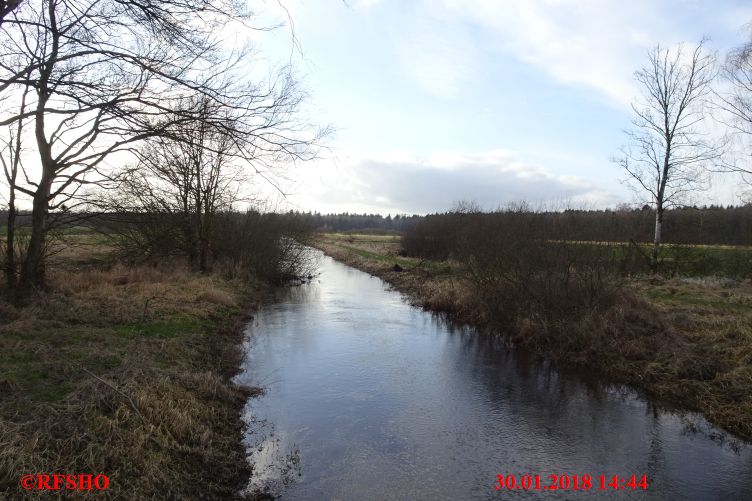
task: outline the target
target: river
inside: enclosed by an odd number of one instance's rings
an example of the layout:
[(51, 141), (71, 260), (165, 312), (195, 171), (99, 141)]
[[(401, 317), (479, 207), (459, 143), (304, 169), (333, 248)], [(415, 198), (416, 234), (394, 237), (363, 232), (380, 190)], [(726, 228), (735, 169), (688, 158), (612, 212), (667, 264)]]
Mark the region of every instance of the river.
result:
[[(250, 429), (245, 441), (255, 470), (249, 489), (268, 489), (282, 499), (296, 500), (623, 499), (752, 499), (752, 450), (695, 415), (678, 413), (652, 404), (624, 387), (602, 384), (590, 374), (559, 372), (550, 362), (509, 347), (503, 340), (451, 325), (436, 316), (408, 305), (402, 296), (379, 279), (320, 255), (320, 275), (308, 284), (278, 290), (274, 299), (258, 313), (246, 329), (246, 356), (238, 382), (266, 387), (265, 395), (248, 401), (244, 415)], [(540, 475), (540, 489), (496, 490), (498, 474), (512, 474), (520, 484), (523, 474)], [(570, 489), (549, 490), (552, 475), (569, 476)], [(647, 477), (647, 489), (625, 485), (633, 475)], [(619, 475), (618, 490), (608, 485), (601, 491), (601, 474), (607, 484)], [(592, 487), (584, 491), (584, 475), (591, 475)], [(573, 476), (578, 477), (580, 490), (573, 490)]]

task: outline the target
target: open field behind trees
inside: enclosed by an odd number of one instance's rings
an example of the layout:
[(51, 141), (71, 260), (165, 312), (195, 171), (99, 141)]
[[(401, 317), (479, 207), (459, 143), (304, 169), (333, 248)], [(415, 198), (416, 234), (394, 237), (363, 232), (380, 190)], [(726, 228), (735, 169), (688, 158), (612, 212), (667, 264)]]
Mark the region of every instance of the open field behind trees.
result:
[[(558, 273), (561, 255), (542, 254), (535, 247), (519, 248), (538, 263), (538, 269), (523, 271), (512, 266), (494, 270), (488, 262), (483, 270), (488, 276), (510, 274), (497, 281), (485, 280), (477, 272), (479, 255), (473, 257), (474, 263), (454, 256), (443, 259), (432, 259), (406, 254), (404, 244), (410, 238), (385, 235), (320, 233), (315, 245), (333, 257), (384, 279), (406, 294), (415, 304), (431, 310), (448, 314), (450, 318), (507, 335), (511, 341), (569, 366), (585, 367), (599, 371), (610, 380), (627, 383), (665, 402), (701, 412), (712, 422), (746, 439), (752, 439), (752, 280), (705, 276), (650, 277), (643, 274), (629, 277), (603, 268), (612, 261), (603, 261), (595, 272), (578, 275), (571, 268), (569, 275)], [(487, 241), (496, 246), (494, 254), (509, 258), (489, 233)], [(569, 244), (574, 256), (583, 259), (580, 244)], [(712, 248), (713, 252), (722, 260), (724, 248)]]

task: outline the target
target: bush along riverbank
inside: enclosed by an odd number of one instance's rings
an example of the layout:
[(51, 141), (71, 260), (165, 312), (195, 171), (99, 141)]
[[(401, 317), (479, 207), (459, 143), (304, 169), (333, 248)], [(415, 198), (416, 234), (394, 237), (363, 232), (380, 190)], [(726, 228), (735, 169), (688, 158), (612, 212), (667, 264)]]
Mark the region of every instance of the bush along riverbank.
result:
[[(582, 247), (571, 250), (575, 245), (535, 245), (512, 239), (494, 242), (490, 232), (484, 244), (474, 246), (468, 260), (432, 259), (408, 256), (399, 236), (320, 233), (314, 245), (335, 259), (379, 277), (407, 295), (414, 304), (430, 310), (448, 314), (450, 319), (504, 334), (512, 342), (571, 367), (580, 367), (600, 372), (606, 381), (626, 383), (661, 401), (703, 413), (709, 421), (745, 440), (752, 440), (752, 283), (748, 280), (690, 277), (653, 277), (621, 278), (596, 262), (613, 249), (605, 249), (583, 257)], [(570, 264), (580, 258), (580, 266)]]
[(242, 327), (259, 303), (263, 286), (252, 280), (229, 279), (219, 274), (198, 274), (185, 271), (183, 266), (81, 266), (69, 262), (70, 266), (59, 266), (49, 275), (49, 290), (39, 293), (27, 307), (19, 308), (0, 302), (0, 499), (46, 497), (50, 492), (24, 491), (19, 483), (22, 476), (33, 474), (105, 474), (110, 482), (105, 490), (90, 493), (98, 499), (224, 499), (236, 497), (248, 481), (250, 470), (242, 440), (241, 412), (248, 397), (259, 390), (235, 386), (230, 380), (240, 367)]

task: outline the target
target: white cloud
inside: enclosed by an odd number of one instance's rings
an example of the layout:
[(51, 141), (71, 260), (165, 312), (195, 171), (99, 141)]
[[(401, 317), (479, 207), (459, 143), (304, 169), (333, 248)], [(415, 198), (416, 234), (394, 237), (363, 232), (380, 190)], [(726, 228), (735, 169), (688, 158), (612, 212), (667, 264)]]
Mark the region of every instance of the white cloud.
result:
[[(382, 2), (382, 0), (355, 0), (354, 5), (358, 7), (368, 8), (373, 6)], [(352, 0), (351, 0), (347, 2), (349, 5), (353, 5)]]
[(431, 10), (408, 13), (389, 28), (390, 37), (398, 60), (409, 76), (420, 88), (434, 96), (447, 99), (458, 97), (463, 87), (476, 73), (476, 57), (477, 49), (459, 25), (445, 18), (435, 15), (439, 13)]
[(512, 151), (498, 150), (478, 153), (442, 153), (423, 157), (404, 152), (384, 155), (365, 155), (355, 154), (344, 156), (338, 164), (321, 164), (307, 170), (301, 195), (291, 197), (292, 205), (324, 211), (346, 211), (392, 213), (427, 213), (451, 209), (454, 203), (461, 200), (473, 201), (488, 209), (503, 206), (510, 202), (526, 200), (535, 205), (552, 203), (557, 204), (569, 203), (576, 206), (611, 206), (620, 201), (617, 197), (582, 177), (558, 175), (543, 167), (522, 162)]
[(498, 64), (499, 54), (504, 54), (535, 66), (554, 77), (559, 83), (593, 88), (619, 106), (628, 104), (635, 92), (633, 72), (644, 61), (646, 50), (657, 43), (674, 44), (687, 35), (690, 41), (701, 37), (702, 33), (679, 33), (671, 21), (670, 9), (689, 8), (680, 0), (668, 3), (645, 0), (618, 1), (581, 0), (425, 0), (414, 10), (405, 9), (405, 17), (392, 32), (395, 49), (407, 72), (419, 86), (439, 97), (454, 98), (458, 96), (462, 84), (478, 77), (483, 64)]
[(632, 73), (644, 58), (645, 50), (657, 42), (672, 43), (679, 39), (661, 12), (668, 5), (646, 0), (618, 1), (586, 0), (535, 0), (513, 1), (477, 0), (442, 0), (442, 4), (448, 11), (496, 34), (502, 50), (521, 60), (539, 67), (562, 83), (588, 86), (594, 88), (618, 103), (628, 103), (633, 93)]

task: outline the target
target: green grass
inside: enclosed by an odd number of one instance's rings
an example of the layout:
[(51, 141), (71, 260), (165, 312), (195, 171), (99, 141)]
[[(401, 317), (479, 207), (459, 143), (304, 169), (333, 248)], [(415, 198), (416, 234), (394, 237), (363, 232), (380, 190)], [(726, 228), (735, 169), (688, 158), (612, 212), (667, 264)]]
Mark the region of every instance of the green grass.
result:
[(59, 402), (75, 388), (74, 380), (81, 376), (84, 367), (92, 371), (104, 371), (118, 366), (122, 361), (121, 353), (127, 349), (126, 343), (120, 342), (112, 329), (92, 329), (70, 328), (68, 329), (40, 330), (33, 333), (5, 331), (0, 339), (0, 384), (14, 391), (5, 391), (7, 400), (3, 403), (2, 410), (9, 411), (29, 410), (39, 404)]
[[(392, 266), (396, 263), (404, 269), (413, 269), (418, 268), (438, 274), (451, 274), (453, 270), (452, 265), (444, 261), (431, 261), (408, 257), (404, 257), (391, 254), (373, 252), (360, 247), (338, 243), (337, 245), (346, 250), (364, 258), (380, 262)], [(370, 243), (366, 238), (358, 241), (359, 244)]]
[[(744, 278), (752, 277), (752, 246), (703, 245), (662, 244), (660, 248), (659, 259), (659, 270), (661, 274), (668, 276), (698, 277), (713, 276)], [(632, 265), (636, 271), (648, 272), (649, 258), (653, 245), (649, 243), (642, 243), (635, 245), (619, 242), (559, 241), (553, 243), (565, 245), (575, 245), (579, 248), (589, 248), (594, 256), (608, 257), (613, 260), (615, 266), (629, 257), (634, 261)]]
[[(112, 307), (84, 313), (89, 299), (73, 297), (68, 307), (62, 298), (53, 299), (52, 306), (35, 312), (19, 310), (12, 314), (19, 318), (2, 326), (0, 333), (0, 393), (4, 397), (0, 404), (0, 415), (32, 412), (40, 405), (60, 402), (77, 388), (77, 383), (87, 377), (86, 371), (101, 375), (133, 361), (163, 367), (169, 364), (178, 368), (190, 358), (182, 354), (182, 345), (201, 344), (201, 335), (220, 319), (227, 319), (240, 314), (238, 306), (206, 305), (212, 316), (199, 316), (201, 306), (184, 305), (185, 313), (154, 311), (171, 303), (163, 297), (160, 304), (151, 306), (144, 319), (143, 300), (136, 295), (142, 293), (140, 288), (133, 288), (130, 308), (126, 310), (128, 303), (113, 303)], [(115, 301), (112, 290), (103, 288), (101, 294), (109, 295), (109, 301)], [(169, 349), (173, 344), (183, 357), (174, 357), (174, 350)], [(66, 312), (65, 316), (56, 313), (56, 308)], [(106, 287), (106, 279), (95, 285)]]
[(392, 264), (409, 265), (412, 259), (386, 255), (374, 252), (350, 245), (339, 244), (339, 246), (367, 259), (372, 259), (383, 262), (392, 263)]
[(320, 233), (329, 239), (355, 242), (376, 242), (380, 243), (387, 242), (399, 242), (401, 238), (401, 235), (389, 234), (360, 233), (355, 232), (351, 233)]
[(116, 326), (112, 330), (115, 336), (122, 336), (132, 339), (141, 337), (146, 338), (172, 338), (184, 333), (197, 331), (205, 327), (206, 322), (200, 320), (195, 318), (178, 318), (167, 320), (143, 324), (138, 323), (134, 324), (120, 325)]
[(648, 289), (643, 291), (643, 295), (651, 300), (673, 305), (697, 306), (701, 307), (721, 309), (726, 309), (741, 313), (752, 312), (752, 304), (743, 304), (721, 299), (706, 295), (688, 293), (684, 292), (672, 292), (661, 289)]
[[(662, 274), (669, 276), (699, 277), (712, 276), (746, 278), (752, 277), (752, 247), (740, 246), (663, 244), (661, 248), (659, 259), (659, 268)], [(350, 233), (321, 233), (319, 238), (326, 242), (337, 245), (363, 258), (391, 264), (398, 264), (404, 268), (420, 265), (438, 273), (448, 266), (450, 273), (452, 266), (446, 263), (398, 256), (397, 251), (400, 246), (400, 235), (381, 235)], [(630, 253), (635, 251), (635, 246), (621, 242), (557, 241), (552, 243), (590, 248), (594, 259), (608, 258), (612, 260), (617, 267)], [(653, 246), (648, 243), (641, 243), (636, 246), (639, 251), (633, 258), (637, 260), (635, 271), (648, 272), (648, 257)], [(587, 261), (587, 255), (582, 257)]]

